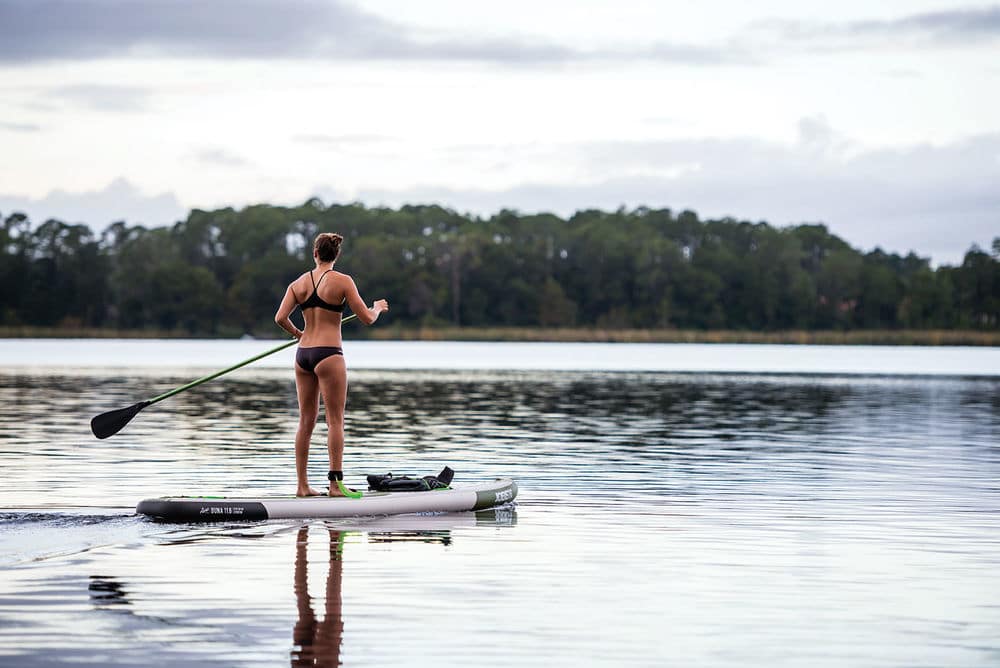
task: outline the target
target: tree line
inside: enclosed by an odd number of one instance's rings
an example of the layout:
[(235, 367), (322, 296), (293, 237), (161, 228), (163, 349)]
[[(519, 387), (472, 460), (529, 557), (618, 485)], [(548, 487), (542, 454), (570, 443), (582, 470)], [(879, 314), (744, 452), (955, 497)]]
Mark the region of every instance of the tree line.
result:
[(195, 210), (171, 227), (150, 228), (118, 222), (98, 233), (84, 225), (48, 220), (37, 227), (21, 212), (6, 216), (0, 236), (0, 325), (12, 326), (79, 327), (170, 330), (196, 335), (275, 334), (272, 316), (288, 282), (312, 266), (311, 243), (318, 231), (336, 231), (346, 238), (337, 268), (354, 276), (365, 298), (389, 298), (392, 321), (402, 326), (669, 328), (758, 330), (947, 329), (996, 330), (1000, 324), (1000, 237), (988, 252), (973, 245), (959, 266), (932, 267), (928, 258), (875, 251), (862, 253), (818, 223), (781, 227), (732, 219), (700, 220), (694, 212), (647, 208), (580, 211), (569, 218), (504, 210), (487, 218), (465, 215), (435, 205), (372, 209), (359, 204), (326, 204), (314, 198), (297, 207), (257, 205), (241, 209)]

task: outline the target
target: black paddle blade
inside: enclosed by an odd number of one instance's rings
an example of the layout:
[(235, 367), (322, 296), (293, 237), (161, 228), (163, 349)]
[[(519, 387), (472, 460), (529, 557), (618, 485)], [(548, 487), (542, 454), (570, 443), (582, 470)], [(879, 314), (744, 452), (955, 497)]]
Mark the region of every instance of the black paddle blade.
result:
[(131, 421), (135, 415), (148, 405), (150, 405), (150, 401), (143, 401), (122, 409), (107, 412), (94, 417), (91, 422), (91, 427), (92, 431), (97, 438), (103, 439), (115, 434)]

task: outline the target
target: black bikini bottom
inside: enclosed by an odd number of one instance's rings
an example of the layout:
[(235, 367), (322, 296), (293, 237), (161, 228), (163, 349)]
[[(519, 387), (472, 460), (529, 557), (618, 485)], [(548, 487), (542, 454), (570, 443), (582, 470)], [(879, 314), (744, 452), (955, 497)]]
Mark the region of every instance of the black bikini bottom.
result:
[(334, 346), (320, 347), (298, 348), (296, 355), (296, 363), (303, 369), (311, 373), (315, 373), (315, 368), (320, 362), (329, 357), (335, 355), (343, 355), (342, 348)]

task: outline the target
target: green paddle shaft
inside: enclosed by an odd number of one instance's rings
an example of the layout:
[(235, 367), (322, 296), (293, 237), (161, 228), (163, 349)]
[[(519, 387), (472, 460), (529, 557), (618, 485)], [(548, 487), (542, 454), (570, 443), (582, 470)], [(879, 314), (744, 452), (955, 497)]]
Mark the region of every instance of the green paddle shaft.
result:
[[(91, 430), (97, 438), (104, 439), (119, 432), (126, 425), (144, 408), (174, 395), (223, 375), (272, 354), (295, 345), (299, 340), (292, 340), (237, 364), (169, 391), (151, 399), (134, 404), (128, 407), (107, 412), (94, 417), (91, 421)], [(341, 321), (346, 322), (357, 316), (352, 314)]]
[[(184, 391), (219, 377), (230, 372), (299, 343), (298, 339), (294, 339), (232, 366), (191, 382), (162, 394), (148, 400), (149, 405), (156, 403)], [(342, 319), (342, 323), (349, 321), (357, 317), (356, 313)]]

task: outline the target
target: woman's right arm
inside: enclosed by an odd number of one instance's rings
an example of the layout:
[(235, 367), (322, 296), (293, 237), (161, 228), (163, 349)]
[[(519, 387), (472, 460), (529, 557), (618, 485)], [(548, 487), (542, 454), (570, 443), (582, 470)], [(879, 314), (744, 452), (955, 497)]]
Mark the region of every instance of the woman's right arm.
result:
[(351, 277), (345, 275), (346, 282), (345, 291), (348, 305), (351, 309), (365, 325), (371, 325), (377, 320), (381, 312), (389, 310), (389, 305), (385, 299), (376, 300), (369, 309), (360, 295), (355, 283)]
[(303, 332), (296, 327), (294, 323), (290, 320), (290, 315), (298, 303), (295, 298), (291, 283), (287, 289), (285, 294), (274, 317), (275, 322), (283, 329), (297, 339), (301, 339)]

